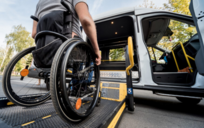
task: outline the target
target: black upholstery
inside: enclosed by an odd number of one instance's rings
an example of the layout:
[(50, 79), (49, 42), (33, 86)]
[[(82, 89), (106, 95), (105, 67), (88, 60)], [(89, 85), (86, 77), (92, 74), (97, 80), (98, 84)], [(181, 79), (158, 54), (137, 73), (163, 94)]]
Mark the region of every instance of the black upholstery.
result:
[(32, 53), (35, 61), (34, 62), (35, 66), (39, 68), (50, 68), (52, 64), (52, 62), (56, 52), (63, 42), (70, 38), (71, 38), (72, 30), (72, 16), (69, 12), (59, 11), (52, 11), (51, 13), (47, 14), (40, 19), (37, 26), (37, 34), (35, 39), (36, 47), (36, 51), (35, 49)]
[[(195, 57), (197, 53), (200, 48), (200, 44), (199, 39), (197, 34), (195, 35), (188, 40), (190, 41), (187, 41), (187, 42), (183, 44), (186, 52), (188, 55), (194, 58), (195, 58)], [(178, 62), (179, 68), (182, 69), (188, 67), (188, 65), (182, 49), (180, 45), (178, 46), (174, 49), (174, 51), (175, 55)], [(189, 60), (190, 62), (192, 67), (194, 68), (192, 69), (196, 69), (195, 61), (194, 61), (190, 59)]]
[(195, 73), (179, 72), (154, 72), (153, 78), (155, 82), (160, 83), (178, 83), (186, 85), (187, 83), (190, 87), (191, 85), (191, 84), (195, 83), (194, 82)]
[(148, 47), (149, 46), (155, 46), (164, 35), (165, 34), (169, 24), (169, 19), (167, 18), (156, 18), (154, 19), (149, 19), (143, 20), (142, 24), (143, 28), (143, 33), (145, 41)]
[(100, 66), (100, 70), (125, 70), (126, 69), (126, 65), (125, 61), (103, 61), (105, 62), (102, 61)]

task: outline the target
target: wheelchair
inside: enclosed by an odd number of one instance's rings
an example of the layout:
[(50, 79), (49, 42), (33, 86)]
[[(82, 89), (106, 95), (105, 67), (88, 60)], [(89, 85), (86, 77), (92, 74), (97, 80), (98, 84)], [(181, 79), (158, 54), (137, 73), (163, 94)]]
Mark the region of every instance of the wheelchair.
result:
[[(42, 31), (36, 34), (35, 42), (41, 37), (45, 35), (53, 35), (64, 41), (55, 54), (52, 64), (51, 68), (41, 68), (31, 67), (33, 59), (32, 52), (37, 47), (31, 47), (26, 49), (19, 53), (10, 61), (5, 70), (3, 76), (3, 88), (4, 92), (8, 99), (17, 105), (28, 107), (35, 106), (41, 104), (45, 102), (51, 98), (55, 109), (57, 113), (64, 121), (69, 122), (79, 122), (89, 115), (90, 115), (94, 108), (99, 103), (100, 83), (100, 74), (99, 67), (95, 64), (95, 59), (96, 57), (92, 47), (88, 43), (84, 41), (80, 38), (75, 37), (70, 39), (62, 34), (51, 31)], [(43, 79), (44, 83), (39, 86), (36, 85), (38, 79)], [(67, 9), (69, 13), (70, 11), (69, 6), (62, 0), (61, 2)], [(19, 74), (15, 75), (16, 70), (20, 71), (20, 76)], [(37, 20), (35, 17), (31, 17), (32, 19)]]

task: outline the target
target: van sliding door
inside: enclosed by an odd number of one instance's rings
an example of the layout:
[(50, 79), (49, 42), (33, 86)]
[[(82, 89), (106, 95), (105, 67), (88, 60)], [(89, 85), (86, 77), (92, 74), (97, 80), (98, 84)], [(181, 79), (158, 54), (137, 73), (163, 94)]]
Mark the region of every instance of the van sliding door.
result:
[(201, 75), (204, 75), (204, 0), (191, 0), (190, 7), (189, 6), (194, 22), (194, 23), (196, 26), (200, 42), (200, 48), (195, 58), (195, 61), (198, 71)]

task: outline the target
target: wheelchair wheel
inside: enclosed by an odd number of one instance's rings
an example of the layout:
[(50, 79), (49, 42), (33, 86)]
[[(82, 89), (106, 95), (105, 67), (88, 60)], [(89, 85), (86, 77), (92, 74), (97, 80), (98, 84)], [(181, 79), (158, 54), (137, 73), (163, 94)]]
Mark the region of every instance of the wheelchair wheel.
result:
[[(22, 106), (26, 106), (27, 107), (41, 104), (48, 100), (50, 97), (50, 93), (46, 88), (46, 84), (42, 82), (41, 83), (40, 85), (37, 85), (40, 79), (36, 78), (28, 77), (31, 72), (32, 74), (31, 67), (33, 59), (31, 51), (32, 52), (35, 48), (36, 47), (32, 47), (30, 48), (26, 49), (16, 55), (9, 63), (4, 71), (3, 77), (2, 80), (2, 86), (5, 94), (8, 99), (15, 104)], [(32, 68), (33, 72), (38, 71), (36, 68)]]
[(67, 122), (80, 122), (92, 112), (97, 103), (100, 89), (99, 68), (98, 66), (94, 64), (95, 59), (95, 55), (92, 49), (88, 43), (81, 41), (66, 41), (59, 49), (55, 56), (52, 66), (51, 71), (50, 80), (51, 97), (55, 108), (57, 112), (62, 119)]

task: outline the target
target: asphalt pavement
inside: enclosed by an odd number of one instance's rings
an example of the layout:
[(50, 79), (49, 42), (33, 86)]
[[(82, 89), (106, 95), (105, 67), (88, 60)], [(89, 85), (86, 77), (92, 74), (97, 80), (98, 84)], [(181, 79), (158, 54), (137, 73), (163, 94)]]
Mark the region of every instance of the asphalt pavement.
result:
[(119, 125), (119, 128), (204, 128), (204, 100), (203, 100), (197, 105), (193, 106), (185, 105), (179, 102), (176, 98), (170, 97), (166, 97), (154, 95), (151, 91), (147, 91), (136, 90), (134, 91), (135, 111), (131, 113), (126, 110), (123, 115), (121, 121)]
[[(197, 105), (193, 106), (185, 105), (179, 102), (176, 98), (159, 96), (152, 94), (152, 92), (150, 91), (136, 90), (134, 92), (135, 107), (135, 111), (133, 113), (126, 110), (125, 111), (122, 117), (121, 121), (119, 125), (119, 128), (204, 128), (204, 100), (203, 100)], [(2, 76), (0, 76), (0, 97), (4, 96), (1, 86), (2, 86)]]
[[(48, 92), (46, 88), (46, 85), (42, 79), (39, 86), (38, 83), (38, 79), (26, 77), (25, 77), (22, 82), (22, 80), (19, 79), (22, 77), (18, 76), (12, 76), (10, 82), (14, 92), (18, 95), (25, 95), (40, 94), (44, 94)], [(5, 97), (2, 87), (2, 77), (0, 74), (0, 97)]]

